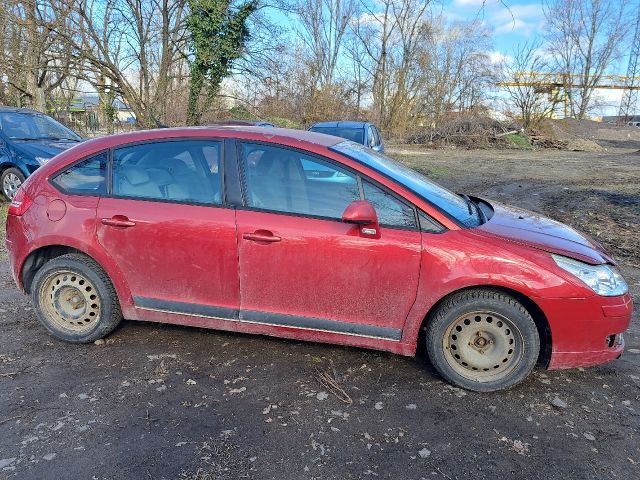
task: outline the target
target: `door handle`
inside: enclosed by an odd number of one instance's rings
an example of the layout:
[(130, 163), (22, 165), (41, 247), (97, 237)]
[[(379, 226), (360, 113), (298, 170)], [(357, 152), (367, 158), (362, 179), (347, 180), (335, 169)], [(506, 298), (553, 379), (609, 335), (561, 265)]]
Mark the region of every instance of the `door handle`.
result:
[(116, 215), (111, 218), (104, 218), (101, 220), (102, 224), (109, 226), (118, 227), (132, 227), (137, 224), (133, 221), (129, 220), (126, 216)]
[(280, 242), (282, 237), (274, 236), (271, 232), (264, 230), (259, 230), (252, 233), (245, 233), (242, 235), (243, 239), (251, 241), (260, 242), (267, 242), (271, 243), (276, 242)]

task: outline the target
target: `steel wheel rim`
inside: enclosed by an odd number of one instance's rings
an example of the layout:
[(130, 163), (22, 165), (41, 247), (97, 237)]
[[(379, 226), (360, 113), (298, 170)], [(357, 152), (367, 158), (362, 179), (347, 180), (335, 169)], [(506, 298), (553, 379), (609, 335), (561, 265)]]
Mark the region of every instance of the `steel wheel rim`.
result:
[(459, 317), (450, 324), (443, 339), (443, 347), (444, 355), (449, 365), (460, 375), (468, 379), (483, 383), (500, 380), (506, 377), (517, 367), (523, 355), (523, 337), (520, 331), (514, 323), (506, 317), (495, 312), (485, 311), (473, 311)]
[(92, 330), (99, 318), (102, 306), (97, 290), (94, 284), (84, 276), (72, 271), (59, 271), (51, 274), (43, 282), (39, 295), (43, 312), (57, 327), (74, 332), (84, 332)]
[(3, 189), (5, 194), (11, 199), (15, 196), (15, 194), (21, 185), (22, 183), (21, 179), (17, 175), (13, 173), (8, 173), (3, 180)]

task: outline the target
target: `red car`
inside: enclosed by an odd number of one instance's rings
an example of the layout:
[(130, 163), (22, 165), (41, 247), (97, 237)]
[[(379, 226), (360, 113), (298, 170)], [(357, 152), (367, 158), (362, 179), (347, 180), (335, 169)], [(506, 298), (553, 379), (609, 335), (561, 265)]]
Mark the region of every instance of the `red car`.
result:
[(112, 332), (122, 318), (179, 324), (378, 349), (411, 356), (422, 341), (435, 368), (450, 383), (473, 390), (489, 391), (510, 387), (525, 378), (539, 360), (549, 369), (596, 365), (618, 358), (624, 349), (623, 334), (631, 319), (632, 300), (613, 260), (596, 242), (564, 225), (536, 214), (478, 198), (454, 194), (400, 164), (359, 144), (314, 132), (249, 127), (245, 128), (205, 128), (146, 131), (91, 140), (58, 155), (29, 178), (11, 203), (7, 220), (7, 244), (16, 284), (31, 297), (40, 322), (56, 337), (70, 342), (92, 342)]

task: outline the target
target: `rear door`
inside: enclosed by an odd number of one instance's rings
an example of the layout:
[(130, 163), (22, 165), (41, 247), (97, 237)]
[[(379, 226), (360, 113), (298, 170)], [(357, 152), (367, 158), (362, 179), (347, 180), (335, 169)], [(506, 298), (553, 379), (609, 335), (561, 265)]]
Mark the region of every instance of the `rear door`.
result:
[(112, 154), (111, 196), (99, 200), (97, 238), (119, 266), (128, 282), (136, 305), (142, 308), (219, 317), (235, 317), (239, 306), (239, 287), (237, 265), (235, 210), (225, 205), (222, 177), (222, 163), (223, 144), (220, 140), (185, 140), (149, 142), (115, 149)]
[(401, 338), (402, 326), (415, 299), (420, 267), (421, 236), (416, 227), (414, 209), (407, 207), (405, 225), (381, 226), (380, 238), (366, 238), (360, 235), (359, 227), (341, 222), (342, 213), (349, 203), (362, 197), (362, 185), (354, 173), (328, 160), (291, 149), (257, 144), (244, 143), (240, 153), (244, 182), (246, 208), (237, 212), (241, 301), (240, 319), (251, 322), (397, 340)]

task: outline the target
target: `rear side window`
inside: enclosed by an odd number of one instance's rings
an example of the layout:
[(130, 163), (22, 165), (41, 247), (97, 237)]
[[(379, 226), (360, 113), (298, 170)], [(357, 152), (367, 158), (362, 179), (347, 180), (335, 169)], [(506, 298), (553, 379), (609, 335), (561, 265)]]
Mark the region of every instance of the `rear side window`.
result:
[(368, 140), (368, 145), (370, 148), (375, 146), (377, 145), (377, 141), (376, 136), (374, 132), (374, 128), (370, 125), (368, 128), (368, 137), (367, 142)]
[(64, 192), (69, 194), (99, 196), (105, 195), (107, 191), (106, 182), (106, 176), (108, 156), (106, 151), (90, 158), (75, 164), (53, 178), (52, 183), (59, 189)]
[(182, 141), (168, 141), (140, 144), (114, 150), (112, 188), (114, 196), (132, 198), (213, 205), (222, 203), (220, 165), (221, 143), (216, 141), (186, 140)]
[(384, 226), (417, 229), (415, 213), (414, 209), (400, 200), (390, 193), (366, 181), (363, 181), (363, 188), (365, 197), (374, 207), (378, 216), (379, 223)]
[(364, 129), (361, 127), (313, 127), (309, 130), (319, 133), (341, 137), (358, 143), (363, 144), (364, 142)]

